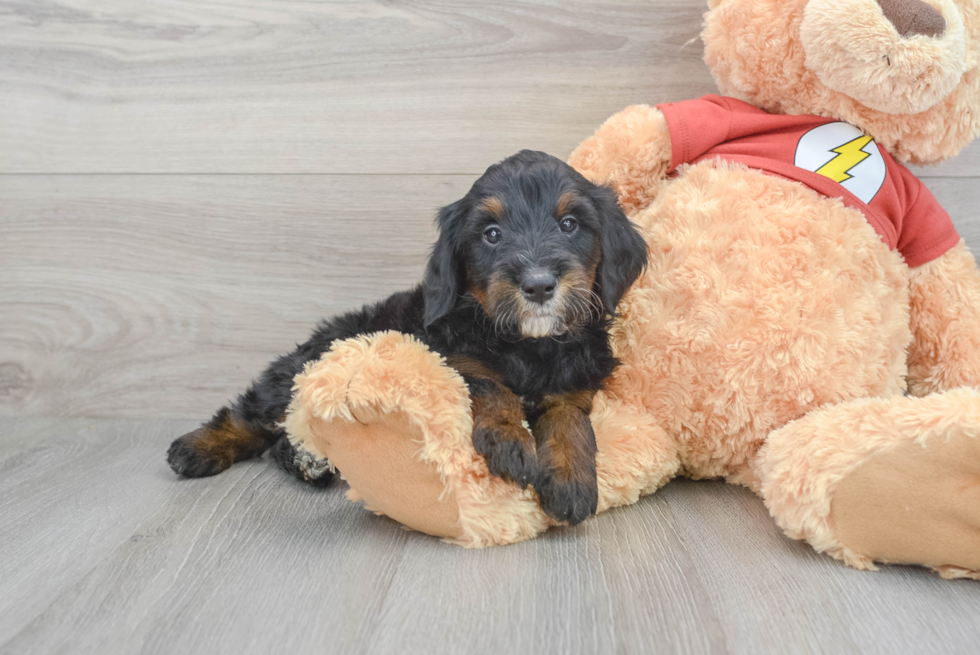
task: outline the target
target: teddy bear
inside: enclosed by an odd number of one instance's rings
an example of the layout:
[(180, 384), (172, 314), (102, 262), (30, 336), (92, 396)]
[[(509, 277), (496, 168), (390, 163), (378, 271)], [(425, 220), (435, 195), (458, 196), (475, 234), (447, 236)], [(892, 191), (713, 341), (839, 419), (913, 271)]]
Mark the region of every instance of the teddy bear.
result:
[[(980, 271), (940, 204), (902, 163), (929, 164), (951, 158), (980, 133), (980, 3), (967, 0), (710, 0), (703, 27), (705, 59), (722, 94), (673, 104), (631, 106), (616, 114), (574, 150), (568, 162), (594, 182), (610, 186), (648, 244), (649, 266), (622, 299), (610, 335), (620, 365), (595, 399), (591, 417), (597, 442), (598, 510), (631, 504), (677, 477), (724, 479), (757, 492), (783, 533), (859, 569), (875, 569), (875, 563), (922, 564), (949, 578), (980, 576)], [(297, 377), (285, 425), (294, 445), (337, 468), (350, 485), (349, 497), (412, 528), (469, 548), (526, 540), (557, 524), (540, 510), (534, 490), (493, 477), (471, 443), (472, 419), (466, 385), (441, 359), (407, 334), (384, 332), (343, 341)]]

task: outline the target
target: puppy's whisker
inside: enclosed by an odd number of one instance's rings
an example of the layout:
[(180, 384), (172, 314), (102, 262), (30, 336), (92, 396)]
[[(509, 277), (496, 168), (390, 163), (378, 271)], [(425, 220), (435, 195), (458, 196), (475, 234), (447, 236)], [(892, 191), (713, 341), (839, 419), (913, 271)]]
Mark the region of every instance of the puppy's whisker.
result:
[(588, 302), (590, 307), (594, 312), (595, 319), (597, 320), (601, 319), (603, 314), (602, 305), (602, 300), (593, 290), (589, 289), (588, 292)]

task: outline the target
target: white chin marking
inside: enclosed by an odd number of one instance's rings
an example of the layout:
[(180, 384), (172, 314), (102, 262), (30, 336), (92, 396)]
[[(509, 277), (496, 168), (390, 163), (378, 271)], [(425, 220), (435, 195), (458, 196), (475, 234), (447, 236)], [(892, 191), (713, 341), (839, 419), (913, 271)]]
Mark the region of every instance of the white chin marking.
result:
[(557, 317), (548, 315), (542, 316), (533, 316), (523, 319), (520, 326), (522, 335), (531, 338), (541, 338), (551, 336), (557, 332), (558, 324)]

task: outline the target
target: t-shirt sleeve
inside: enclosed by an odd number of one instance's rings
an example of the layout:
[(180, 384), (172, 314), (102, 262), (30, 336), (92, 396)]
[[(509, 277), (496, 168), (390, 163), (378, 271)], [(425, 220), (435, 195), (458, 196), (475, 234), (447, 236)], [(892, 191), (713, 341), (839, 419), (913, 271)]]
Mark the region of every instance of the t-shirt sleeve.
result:
[(904, 257), (909, 267), (916, 267), (938, 258), (958, 243), (960, 238), (948, 214), (925, 185), (909, 171), (900, 165), (898, 170), (906, 197), (910, 203), (904, 217), (898, 240), (897, 249)]
[(733, 113), (726, 98), (714, 94), (702, 98), (674, 103), (667, 103), (656, 105), (664, 114), (669, 128), (672, 150), (671, 172), (681, 164), (692, 162), (713, 147), (727, 141), (733, 119)]

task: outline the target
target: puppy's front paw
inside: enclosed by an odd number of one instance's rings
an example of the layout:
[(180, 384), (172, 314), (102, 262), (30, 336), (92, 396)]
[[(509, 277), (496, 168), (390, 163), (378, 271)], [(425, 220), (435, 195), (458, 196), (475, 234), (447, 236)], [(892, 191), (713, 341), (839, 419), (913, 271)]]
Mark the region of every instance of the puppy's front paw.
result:
[(474, 423), (473, 442), (476, 451), (486, 459), (489, 470), (493, 475), (511, 480), (525, 488), (537, 472), (537, 461), (533, 438), (523, 425), (481, 417)]
[(207, 428), (200, 428), (173, 441), (167, 453), (167, 461), (174, 472), (185, 477), (203, 477), (215, 475), (227, 469), (233, 463), (226, 457), (222, 457), (221, 454), (201, 447), (201, 438)]
[(553, 473), (542, 475), (533, 482), (542, 510), (549, 516), (557, 520), (573, 525), (580, 523), (590, 516), (596, 513), (598, 500), (597, 481), (594, 470), (590, 476), (582, 476), (576, 480), (563, 480)]

